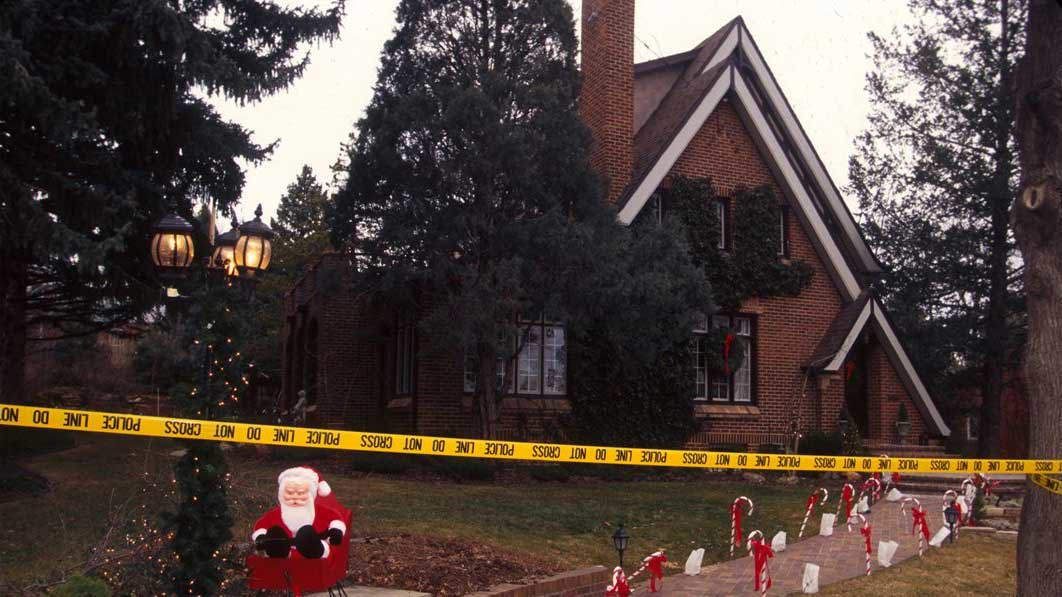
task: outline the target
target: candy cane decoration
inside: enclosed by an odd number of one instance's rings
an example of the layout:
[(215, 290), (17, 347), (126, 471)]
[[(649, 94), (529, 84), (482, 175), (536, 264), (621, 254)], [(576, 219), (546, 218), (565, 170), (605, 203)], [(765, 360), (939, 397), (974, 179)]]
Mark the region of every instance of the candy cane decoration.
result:
[[(851, 515), (852, 499), (854, 492), (854, 487), (849, 483), (845, 483), (842, 490), (842, 494), (838, 504), (837, 515), (839, 517), (843, 506), (845, 513), (845, 519), (846, 525)], [(849, 523), (848, 528), (849, 532), (851, 531), (851, 527)]]
[(865, 542), (865, 556), (866, 574), (868, 577), (871, 573), (871, 526), (867, 520), (862, 514), (856, 513), (863, 524), (862, 528), (860, 530), (860, 534), (863, 535)]
[(754, 571), (755, 589), (761, 591), (761, 596), (765, 596), (768, 590), (773, 583), (769, 571), (769, 565), (768, 560), (774, 556), (774, 552), (767, 543), (762, 533), (758, 530), (754, 530), (748, 534), (747, 547), (749, 554), (753, 559), (754, 567)]
[(970, 527), (973, 523), (973, 510), (978, 488), (977, 484), (972, 478), (966, 478), (961, 484), (962, 498), (967, 507), (966, 515), (960, 520), (960, 526), (964, 524)]
[(873, 486), (872, 494), (871, 495), (876, 502), (880, 495), (881, 482), (877, 478), (871, 477), (865, 481), (861, 487), (861, 490), (857, 499), (856, 498), (857, 503), (862, 499), (867, 490)]
[[(806, 506), (806, 511), (798, 535), (798, 539), (802, 537), (804, 531), (810, 515), (816, 503), (821, 502), (823, 505), (828, 499), (828, 491), (824, 488), (819, 488), (809, 496)], [(819, 499), (819, 492), (823, 493), (820, 501)]]
[(735, 546), (740, 545), (742, 541), (741, 518), (742, 518), (741, 501), (748, 503), (748, 512), (745, 514), (750, 516), (753, 512), (754, 508), (753, 502), (746, 496), (740, 496), (734, 500), (731, 506), (731, 513), (732, 523), (731, 528), (730, 557), (734, 556)]
[[(906, 507), (908, 502), (914, 502), (914, 508), (916, 509), (920, 508), (921, 504), (919, 500), (915, 497), (907, 496), (902, 499), (900, 506), (899, 514), (901, 519), (902, 520), (906, 518)], [(912, 534), (914, 534), (914, 529), (912, 529)]]
[(612, 584), (606, 587), (605, 594), (606, 597), (628, 597), (631, 593), (628, 580), (622, 568), (617, 566), (614, 569)]

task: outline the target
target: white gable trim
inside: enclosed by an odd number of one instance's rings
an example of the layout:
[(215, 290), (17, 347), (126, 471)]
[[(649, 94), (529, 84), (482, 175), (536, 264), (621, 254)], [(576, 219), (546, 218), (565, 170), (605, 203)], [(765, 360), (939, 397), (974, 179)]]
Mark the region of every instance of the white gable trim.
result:
[(748, 33), (740, 38), (741, 47), (776, 113), (780, 116), (782, 123), (815, 180), (829, 202), (835, 218), (851, 241), (852, 246), (867, 271), (880, 271), (879, 267), (869, 248), (858, 231), (841, 197), (806, 135), (798, 123), (795, 116), (770, 72), (762, 56)]
[(872, 305), (876, 324), (886, 341), (887, 347), (893, 349), (889, 352), (895, 357), (894, 365), (898, 365), (902, 379), (907, 382), (907, 387), (924, 406), (932, 424), (936, 427), (939, 433), (945, 437), (950, 436), (951, 431), (944, 421), (900, 343), (898, 338), (884, 313), (883, 309), (875, 298), (867, 305)]
[(841, 367), (870, 317), (872, 312), (872, 301), (868, 301), (862, 310), (855, 323), (836, 354), (824, 370), (834, 372), (838, 371)]
[(783, 149), (779, 144), (764, 116), (740, 73), (734, 73), (734, 90), (770, 157), (777, 166), (784, 182), (801, 209), (834, 270), (847, 300), (853, 300), (861, 293), (861, 288), (838, 246), (812, 201)]
[(633, 193), (619, 213), (617, 218), (625, 225), (630, 225), (641, 210), (693, 138), (728, 91), (730, 80), (729, 73), (721, 75), (680, 131), (673, 139)]
[(740, 27), (733, 27), (730, 33), (717, 49), (710, 60), (706, 64), (699, 74), (703, 74), (728, 58), (740, 41)]

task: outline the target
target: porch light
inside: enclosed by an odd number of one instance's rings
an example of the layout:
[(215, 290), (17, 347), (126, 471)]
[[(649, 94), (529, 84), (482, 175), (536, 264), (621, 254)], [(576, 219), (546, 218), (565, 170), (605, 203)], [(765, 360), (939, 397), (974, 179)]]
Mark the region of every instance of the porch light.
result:
[(239, 237), (235, 244), (233, 256), (237, 268), (251, 276), (268, 268), (271, 257), (271, 240), (275, 233), (261, 220), (262, 210), (260, 203), (255, 211), (255, 219), (245, 223), (239, 227)]

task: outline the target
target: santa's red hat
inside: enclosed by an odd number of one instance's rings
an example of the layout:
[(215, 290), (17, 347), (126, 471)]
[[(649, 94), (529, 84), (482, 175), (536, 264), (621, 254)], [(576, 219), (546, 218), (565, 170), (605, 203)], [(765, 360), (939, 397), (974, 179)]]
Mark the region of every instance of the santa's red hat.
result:
[(315, 470), (309, 467), (304, 467), (300, 466), (287, 469), (278, 476), (278, 486), (282, 489), (286, 480), (297, 480), (309, 483), (314, 496), (324, 497), (331, 494), (331, 489), (329, 484), (321, 478), (320, 474)]

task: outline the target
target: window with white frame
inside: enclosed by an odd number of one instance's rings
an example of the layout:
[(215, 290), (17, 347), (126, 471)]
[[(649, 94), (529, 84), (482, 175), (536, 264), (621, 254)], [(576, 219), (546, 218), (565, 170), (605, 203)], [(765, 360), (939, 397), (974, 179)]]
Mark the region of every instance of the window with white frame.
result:
[[(464, 357), (464, 381), (463, 386), (465, 392), (470, 393), (475, 392), (477, 385), (479, 372), (477, 356), (474, 347), (469, 347), (465, 349)], [(503, 386), (506, 369), (506, 354), (501, 354), (505, 352), (504, 348), (496, 356), (495, 379), (495, 388), (500, 390)]]
[[(567, 367), (566, 332), (564, 326), (553, 322), (539, 321), (520, 321), (520, 335), (513, 349), (519, 351), (514, 360), (514, 367), (510, 392), (523, 395), (566, 395)], [(475, 355), (466, 349), (465, 359), (464, 390), (471, 393), (475, 390), (478, 368), (475, 367)], [(499, 354), (496, 371), (498, 387), (503, 384), (507, 366), (506, 355)]]
[(394, 344), (395, 382), (395, 395), (410, 394), (414, 392), (415, 366), (415, 325), (410, 322), (403, 322), (397, 325)]
[(753, 365), (754, 345), (753, 322), (751, 317), (745, 316), (716, 315), (711, 317), (711, 329), (729, 329), (735, 335), (741, 337), (746, 347), (742, 362), (728, 372), (708, 370), (705, 354), (720, 349), (714, 346), (710, 351), (704, 344), (709, 341), (715, 341), (716, 334), (709, 334), (708, 319), (703, 316), (694, 327), (691, 346), (695, 372), (694, 399), (716, 402), (749, 403), (753, 402)]

